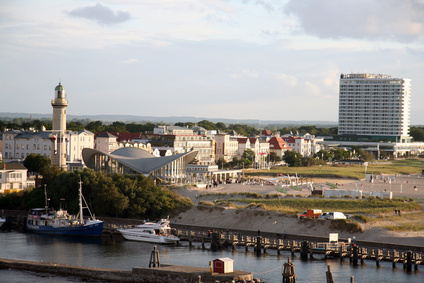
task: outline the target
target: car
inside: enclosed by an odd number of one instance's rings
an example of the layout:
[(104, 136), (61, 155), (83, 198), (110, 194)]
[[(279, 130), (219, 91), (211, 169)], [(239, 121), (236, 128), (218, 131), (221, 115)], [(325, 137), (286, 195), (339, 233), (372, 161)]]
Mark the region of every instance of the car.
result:
[(331, 219), (329, 220), (338, 219), (347, 219), (347, 217), (341, 212), (328, 212), (328, 214), (327, 214), (325, 219)]
[(326, 219), (326, 217), (328, 213), (329, 212), (325, 212), (321, 213), (321, 215), (317, 218), (320, 219)]

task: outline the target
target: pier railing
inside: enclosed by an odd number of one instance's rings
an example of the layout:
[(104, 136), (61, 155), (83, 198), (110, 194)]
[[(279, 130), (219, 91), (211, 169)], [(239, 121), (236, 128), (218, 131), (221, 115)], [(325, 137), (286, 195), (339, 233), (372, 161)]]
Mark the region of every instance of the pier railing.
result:
[(401, 250), (385, 248), (378, 248), (360, 247), (344, 242), (338, 242), (334, 243), (326, 242), (317, 242), (292, 240), (263, 236), (242, 235), (240, 232), (236, 233), (228, 231), (195, 231), (183, 229), (175, 229), (175, 234), (179, 237), (181, 241), (188, 241), (191, 246), (193, 242), (201, 242), (204, 248), (206, 243), (210, 243), (210, 248), (231, 247), (234, 249), (238, 246), (244, 246), (247, 252), (249, 247), (253, 247), (255, 252), (259, 253), (264, 252), (268, 249), (276, 249), (278, 254), (282, 251), (289, 251), (293, 254), (296, 252), (300, 252), (301, 257), (312, 257), (316, 254), (322, 254), (325, 259), (329, 257), (338, 257), (342, 260), (347, 258), (356, 265), (359, 259), (361, 263), (366, 259), (375, 260), (378, 266), (380, 261), (391, 261), (394, 268), (397, 262), (403, 263), (405, 269), (414, 266), (417, 270), (419, 265), (424, 264), (424, 252), (415, 252), (408, 250)]

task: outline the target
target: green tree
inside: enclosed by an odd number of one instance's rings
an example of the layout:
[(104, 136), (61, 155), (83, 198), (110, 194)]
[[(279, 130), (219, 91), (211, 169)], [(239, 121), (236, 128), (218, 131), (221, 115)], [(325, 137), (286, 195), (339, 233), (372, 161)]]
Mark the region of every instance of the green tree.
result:
[(410, 135), (413, 137), (414, 141), (424, 141), (424, 127), (411, 127), (410, 130)]
[(50, 159), (44, 156), (37, 154), (31, 153), (31, 154), (27, 156), (23, 162), (23, 165), (29, 170), (27, 171), (37, 173), (44, 174), (49, 168), (51, 163)]
[(101, 121), (96, 121), (88, 123), (85, 127), (87, 130), (93, 132), (91, 133), (96, 133), (100, 132), (105, 131), (105, 127)]
[(243, 153), (242, 158), (245, 159), (246, 159), (253, 163), (254, 156), (254, 152), (250, 149), (246, 149)]
[(284, 156), (283, 159), (288, 165), (290, 167), (297, 167), (301, 166), (302, 162), (301, 164), (302, 155), (300, 153), (293, 151), (286, 151)]
[(269, 158), (270, 162), (274, 164), (279, 162), (283, 159), (281, 157), (277, 155), (277, 153), (272, 151), (271, 153), (270, 151)]
[(218, 122), (217, 124), (216, 122), (216, 129), (223, 131), (226, 131), (227, 129), (226, 125), (222, 122)]
[(216, 125), (214, 123), (207, 120), (203, 120), (199, 122), (198, 121), (197, 125), (206, 129), (207, 130), (214, 130), (216, 129)]
[(178, 122), (173, 125), (183, 127), (193, 128), (195, 124), (191, 122)]
[(321, 150), (316, 153), (315, 153), (313, 157), (316, 158), (327, 161), (331, 161), (330, 160), (331, 155), (329, 151), (325, 150)]
[(226, 160), (222, 157), (220, 158), (219, 158), (217, 162), (216, 162), (218, 166), (218, 168), (222, 169), (227, 168), (229, 167), (227, 166), (229, 166), (227, 161), (224, 161)]

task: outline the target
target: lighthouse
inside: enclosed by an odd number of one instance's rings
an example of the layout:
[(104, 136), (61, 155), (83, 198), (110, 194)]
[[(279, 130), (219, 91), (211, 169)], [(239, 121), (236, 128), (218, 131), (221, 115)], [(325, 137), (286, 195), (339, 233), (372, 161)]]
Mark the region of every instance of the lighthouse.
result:
[(65, 170), (67, 169), (66, 164), (66, 109), (68, 105), (68, 101), (66, 100), (66, 96), (64, 87), (59, 83), (55, 89), (55, 97), (52, 101), (51, 104), (53, 108), (52, 133), (50, 137), (52, 144), (51, 163)]

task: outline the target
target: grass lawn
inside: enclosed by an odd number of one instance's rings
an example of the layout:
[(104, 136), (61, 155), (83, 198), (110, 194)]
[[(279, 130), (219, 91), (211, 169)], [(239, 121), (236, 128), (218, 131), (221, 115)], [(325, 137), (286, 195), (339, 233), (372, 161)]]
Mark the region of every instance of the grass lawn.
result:
[(404, 212), (414, 211), (418, 211), (422, 208), (420, 204), (413, 202), (406, 202), (397, 199), (393, 200), (385, 199), (366, 199), (362, 200), (326, 199), (300, 198), (286, 198), (284, 199), (227, 199), (226, 202), (249, 205), (250, 204), (263, 205), (264, 208), (268, 210), (279, 211), (288, 214), (293, 214), (300, 213), (308, 209), (320, 209), (323, 211), (338, 211), (349, 214), (361, 213), (364, 214), (372, 214), (376, 215), (386, 213), (394, 213), (395, 210), (400, 210)]
[[(262, 170), (246, 169), (245, 174), (249, 176), (267, 175), (271, 176), (275, 176), (282, 172), (283, 175), (292, 174), (298, 174), (299, 177), (320, 178), (318, 177), (327, 178), (341, 178), (364, 179), (365, 175), (365, 167), (360, 165), (324, 165), (320, 166), (300, 167), (275, 167), (269, 170)], [(422, 158), (416, 159), (395, 160), (383, 161), (379, 161), (374, 163), (370, 163), (367, 168), (367, 173), (382, 174), (421, 174), (424, 167), (424, 159)]]

